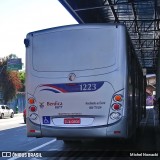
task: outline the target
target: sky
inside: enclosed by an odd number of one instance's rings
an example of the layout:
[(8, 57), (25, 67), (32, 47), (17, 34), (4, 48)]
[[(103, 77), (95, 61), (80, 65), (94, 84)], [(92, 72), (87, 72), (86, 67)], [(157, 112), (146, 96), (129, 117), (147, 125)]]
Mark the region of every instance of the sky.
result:
[(28, 33), (33, 31), (40, 30), (48, 28), (60, 26), (72, 24), (77, 24), (76, 20), (75, 20), (61, 4), (58, 0), (0, 0), (0, 58), (6, 57), (7, 56), (11, 54), (16, 54), (18, 58), (22, 58), (22, 62), (25, 63), (25, 51), (24, 40), (27, 34)]

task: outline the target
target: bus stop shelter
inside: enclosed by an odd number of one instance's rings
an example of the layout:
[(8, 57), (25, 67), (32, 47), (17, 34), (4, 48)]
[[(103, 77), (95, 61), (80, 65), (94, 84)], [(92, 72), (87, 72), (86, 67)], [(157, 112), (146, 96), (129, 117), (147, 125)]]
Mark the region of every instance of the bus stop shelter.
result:
[(122, 23), (126, 25), (128, 31), (135, 49), (138, 58), (143, 69), (146, 70), (146, 74), (156, 74), (157, 80), (157, 96), (160, 97), (160, 0), (59, 0), (61, 3), (79, 23), (83, 24), (86, 23)]

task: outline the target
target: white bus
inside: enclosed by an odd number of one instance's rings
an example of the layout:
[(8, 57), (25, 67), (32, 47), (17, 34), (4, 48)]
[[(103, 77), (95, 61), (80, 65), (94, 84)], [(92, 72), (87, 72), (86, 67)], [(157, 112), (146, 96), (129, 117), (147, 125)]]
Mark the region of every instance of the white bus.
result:
[(125, 26), (121, 24), (102, 24), (82, 25), (81, 24), (68, 26), (58, 27), (29, 33), (24, 41), (26, 48), (26, 91), (27, 131), (28, 137), (56, 137), (61, 140), (92, 138), (130, 138), (135, 132), (145, 111), (145, 79), (143, 75), (141, 67), (136, 56), (128, 35)]

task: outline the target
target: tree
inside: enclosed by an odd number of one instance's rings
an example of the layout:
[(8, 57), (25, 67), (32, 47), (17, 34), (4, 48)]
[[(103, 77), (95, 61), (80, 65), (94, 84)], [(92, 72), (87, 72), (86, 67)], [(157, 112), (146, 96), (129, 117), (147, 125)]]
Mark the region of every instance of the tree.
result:
[(7, 102), (15, 97), (17, 91), (21, 90), (23, 87), (23, 85), (19, 76), (19, 72), (17, 71), (7, 71), (7, 60), (11, 58), (16, 58), (16, 55), (11, 54), (10, 56), (9, 54), (9, 56), (2, 59), (0, 64), (0, 68), (3, 68), (1, 69), (1, 73), (0, 78), (1, 76), (0, 85), (2, 86), (4, 102), (7, 103)]
[(19, 91), (24, 92), (25, 90), (25, 72), (24, 71), (20, 71), (19, 73), (19, 77), (21, 81), (22, 87)]

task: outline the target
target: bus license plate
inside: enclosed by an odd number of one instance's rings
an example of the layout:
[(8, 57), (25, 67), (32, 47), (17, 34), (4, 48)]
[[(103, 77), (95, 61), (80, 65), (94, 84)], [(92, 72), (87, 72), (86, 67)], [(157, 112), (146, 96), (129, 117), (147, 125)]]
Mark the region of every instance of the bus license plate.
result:
[(81, 120), (80, 122), (80, 118), (65, 118), (64, 120), (64, 124), (80, 124)]

